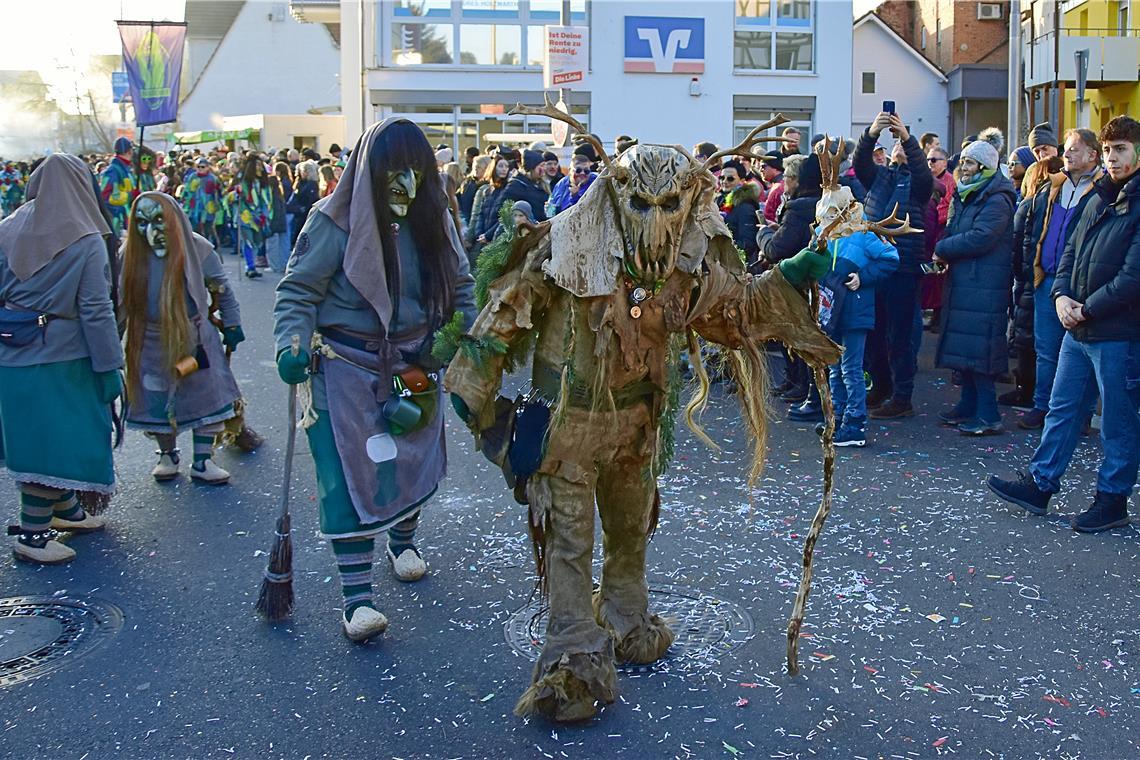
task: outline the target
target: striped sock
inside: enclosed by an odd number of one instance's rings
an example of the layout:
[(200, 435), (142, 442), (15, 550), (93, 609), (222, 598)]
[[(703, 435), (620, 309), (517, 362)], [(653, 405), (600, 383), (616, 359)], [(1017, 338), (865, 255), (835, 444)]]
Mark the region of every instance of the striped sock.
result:
[(214, 438), (213, 434), (207, 435), (200, 434), (196, 429), (193, 434), (193, 463), (196, 468), (201, 469), (200, 465), (212, 457)]
[(345, 619), (351, 619), (353, 612), (359, 607), (373, 607), (372, 594), (372, 570), (375, 541), (371, 538), (360, 540), (332, 540), (332, 545), (342, 589)]
[(85, 513), (83, 509), (78, 502), (74, 491), (66, 491), (59, 498), (53, 506), (54, 516), (58, 517), (65, 520), (78, 521), (84, 519)]
[(21, 530), (31, 532), (40, 532), (46, 530), (50, 527), (54, 505), (58, 500), (59, 491), (46, 495), (40, 495), (46, 493), (46, 489), (33, 489), (22, 485), (20, 497), (21, 504), (20, 525)]
[(399, 557), (402, 552), (408, 549), (414, 549), (414, 537), (418, 524), (420, 512), (417, 512), (388, 529), (388, 546), (393, 555)]

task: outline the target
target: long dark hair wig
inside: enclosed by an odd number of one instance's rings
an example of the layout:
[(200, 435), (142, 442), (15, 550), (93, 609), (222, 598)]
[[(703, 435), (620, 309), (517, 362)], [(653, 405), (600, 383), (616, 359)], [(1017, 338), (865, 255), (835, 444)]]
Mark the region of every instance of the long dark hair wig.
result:
[[(268, 179), (264, 164), (257, 153), (250, 152), (245, 158), (241, 170), (241, 180), (251, 186), (256, 183), (264, 187), (268, 184)], [(258, 165), (260, 165), (262, 170), (258, 173)]]
[(395, 234), (392, 228), (393, 218), (389, 205), (388, 172), (411, 169), (419, 174), (420, 182), (406, 220), (419, 253), (421, 285), (424, 311), (428, 316), (429, 330), (433, 332), (450, 319), (454, 310), (454, 291), (456, 283), (454, 253), (444, 224), (450, 223), (447, 198), (437, 167), (434, 151), (421, 129), (413, 123), (400, 121), (392, 124), (378, 135), (367, 158), (372, 183), (375, 216), (381, 241), (389, 294), (394, 308), (398, 308), (400, 292), (400, 268)]

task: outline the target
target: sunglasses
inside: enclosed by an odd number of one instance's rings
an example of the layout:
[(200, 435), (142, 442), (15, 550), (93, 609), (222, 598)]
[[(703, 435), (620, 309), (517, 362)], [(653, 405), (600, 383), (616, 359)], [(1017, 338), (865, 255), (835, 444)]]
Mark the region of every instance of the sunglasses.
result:
[(942, 158), (932, 158), (934, 157), (926, 159), (930, 165), (936, 163), (940, 162), (945, 161), (948, 159)]

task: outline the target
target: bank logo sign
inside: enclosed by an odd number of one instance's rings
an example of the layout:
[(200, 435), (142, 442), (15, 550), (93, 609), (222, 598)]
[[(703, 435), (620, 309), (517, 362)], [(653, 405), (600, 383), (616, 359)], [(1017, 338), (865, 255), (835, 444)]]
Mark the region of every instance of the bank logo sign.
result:
[(625, 16), (624, 33), (624, 71), (634, 73), (703, 73), (705, 63), (704, 18), (694, 18)]

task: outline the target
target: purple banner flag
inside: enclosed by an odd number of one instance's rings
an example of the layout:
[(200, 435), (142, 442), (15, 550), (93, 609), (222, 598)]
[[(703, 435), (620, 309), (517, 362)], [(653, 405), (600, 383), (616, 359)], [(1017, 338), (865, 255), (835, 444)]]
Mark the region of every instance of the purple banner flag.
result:
[(143, 126), (173, 122), (177, 119), (180, 84), (186, 28), (185, 23), (120, 21), (118, 27), (123, 47), (122, 55), (129, 82), (129, 87), (138, 125)]

